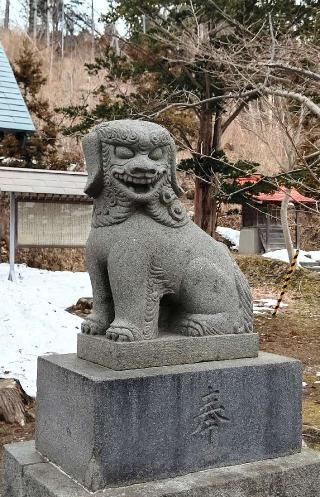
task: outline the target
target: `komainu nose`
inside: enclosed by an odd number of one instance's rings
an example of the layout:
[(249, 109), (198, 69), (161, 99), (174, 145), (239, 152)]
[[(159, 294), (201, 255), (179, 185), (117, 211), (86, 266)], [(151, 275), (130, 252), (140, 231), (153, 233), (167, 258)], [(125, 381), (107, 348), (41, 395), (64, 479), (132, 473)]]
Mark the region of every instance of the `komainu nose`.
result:
[(130, 170), (131, 174), (135, 175), (143, 175), (147, 174), (151, 175), (155, 175), (157, 171), (156, 168), (147, 166), (148, 167), (136, 166), (132, 166)]

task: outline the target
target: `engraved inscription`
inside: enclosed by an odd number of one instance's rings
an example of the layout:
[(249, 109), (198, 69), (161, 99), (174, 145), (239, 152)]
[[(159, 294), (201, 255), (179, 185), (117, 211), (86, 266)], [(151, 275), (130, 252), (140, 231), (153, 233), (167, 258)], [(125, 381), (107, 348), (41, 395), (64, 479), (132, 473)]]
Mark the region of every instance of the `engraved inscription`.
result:
[(217, 389), (213, 389), (213, 387), (209, 385), (208, 389), (208, 393), (202, 397), (203, 404), (198, 415), (194, 417), (196, 424), (196, 428), (191, 435), (198, 436), (207, 436), (209, 444), (213, 442), (213, 438), (214, 430), (216, 430), (223, 424), (230, 422), (230, 418), (226, 415), (225, 411), (225, 407), (221, 404), (220, 397), (220, 391)]

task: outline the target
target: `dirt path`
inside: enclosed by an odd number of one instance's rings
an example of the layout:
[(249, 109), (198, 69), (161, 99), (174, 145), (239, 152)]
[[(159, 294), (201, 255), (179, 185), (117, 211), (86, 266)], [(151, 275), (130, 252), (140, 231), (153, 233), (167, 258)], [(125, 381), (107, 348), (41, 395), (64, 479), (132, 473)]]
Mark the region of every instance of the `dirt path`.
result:
[(266, 351), (299, 359), (303, 364), (304, 375), (303, 402), (303, 429), (306, 443), (316, 449), (320, 450), (320, 294), (318, 303), (314, 301), (306, 302), (299, 299), (291, 301), (288, 308), (280, 313), (276, 318), (261, 316), (256, 317), (255, 322), (255, 326), (260, 336), (260, 349)]

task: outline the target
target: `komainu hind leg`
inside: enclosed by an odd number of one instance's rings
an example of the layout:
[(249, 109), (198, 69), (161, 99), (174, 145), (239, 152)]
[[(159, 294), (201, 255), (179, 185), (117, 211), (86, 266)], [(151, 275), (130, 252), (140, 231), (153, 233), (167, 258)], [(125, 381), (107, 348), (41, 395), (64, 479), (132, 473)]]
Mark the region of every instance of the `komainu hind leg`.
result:
[(220, 268), (217, 264), (205, 258), (197, 258), (191, 262), (186, 269), (180, 288), (179, 297), (181, 309), (179, 315), (176, 320), (175, 327), (176, 331), (184, 335), (191, 336), (219, 335), (241, 333), (243, 328), (242, 323), (242, 318), (239, 305), (239, 295), (234, 280), (234, 272), (232, 264), (228, 272), (224, 268)]
[(176, 328), (179, 333), (186, 336), (204, 336), (215, 335), (234, 334), (239, 333), (239, 323), (237, 322), (230, 323), (230, 317), (228, 313), (220, 313), (213, 315), (185, 313), (181, 316), (176, 325)]

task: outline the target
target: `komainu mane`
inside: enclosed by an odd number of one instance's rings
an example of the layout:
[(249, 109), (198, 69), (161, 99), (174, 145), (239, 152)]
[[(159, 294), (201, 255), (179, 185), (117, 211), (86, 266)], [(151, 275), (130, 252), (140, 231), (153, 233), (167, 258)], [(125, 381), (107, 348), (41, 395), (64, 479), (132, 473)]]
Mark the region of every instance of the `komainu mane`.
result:
[(159, 330), (190, 336), (248, 333), (252, 333), (252, 302), (248, 284), (241, 272), (230, 256), (225, 246), (211, 238), (190, 220), (185, 209), (178, 198), (181, 191), (177, 183), (176, 172), (175, 145), (168, 131), (157, 124), (141, 121), (121, 120), (100, 124), (82, 140), (88, 174), (86, 193), (95, 199), (92, 226), (87, 245), (87, 264), (93, 288), (93, 312), (82, 324), (83, 333), (104, 335), (114, 341), (130, 341), (157, 338)]

